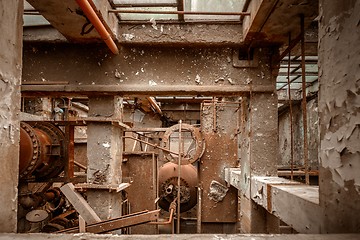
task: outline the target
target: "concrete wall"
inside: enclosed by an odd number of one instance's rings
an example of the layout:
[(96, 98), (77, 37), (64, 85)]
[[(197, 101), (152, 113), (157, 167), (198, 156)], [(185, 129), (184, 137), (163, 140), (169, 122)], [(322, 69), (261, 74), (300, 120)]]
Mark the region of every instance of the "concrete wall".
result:
[(0, 30), (1, 34), (0, 41), (0, 94), (1, 98), (0, 103), (0, 151), (1, 155), (0, 182), (0, 204), (3, 206), (0, 211), (1, 220), (0, 221), (0, 232), (16, 232), (17, 226), (17, 196), (18, 174), (19, 138), (19, 127), (20, 95), (19, 86), (21, 77), (22, 57), (22, 17), (23, 1), (18, 0), (10, 1), (0, 1)]
[(360, 21), (359, 17), (360, 7), (360, 2), (355, 0), (344, 1), (330, 0), (320, 0), (319, 51), (319, 72), (320, 80), (319, 103), (320, 125), (320, 159), (321, 163), (320, 176), (320, 204), (324, 210), (324, 232), (360, 232), (360, 154), (360, 45)]
[[(308, 156), (309, 162), (309, 167), (312, 169), (318, 169), (319, 162), (318, 159), (318, 146), (319, 142), (318, 123), (318, 103), (317, 99), (312, 99), (307, 104), (308, 133), (308, 148), (309, 152)], [(279, 146), (278, 165), (282, 166), (291, 167), (291, 158), (290, 117), (290, 113), (289, 108), (284, 112), (279, 115)], [(304, 166), (303, 149), (303, 129), (302, 110), (300, 104), (293, 103), (293, 127), (294, 157), (293, 155), (294, 162), (294, 166), (299, 167)]]
[(24, 82), (32, 81), (49, 82), (64, 82), (74, 86), (103, 84), (112, 85), (122, 85), (129, 84), (149, 86), (179, 85), (184, 86), (215, 86), (258, 85), (268, 85), (272, 78), (267, 74), (269, 61), (267, 55), (266, 49), (258, 49), (259, 68), (243, 68), (233, 67), (233, 48), (202, 48), (140, 47), (134, 48), (122, 47), (119, 56), (110, 55), (107, 48), (100, 45), (90, 45), (33, 43), (24, 42), (24, 63), (23, 76)]

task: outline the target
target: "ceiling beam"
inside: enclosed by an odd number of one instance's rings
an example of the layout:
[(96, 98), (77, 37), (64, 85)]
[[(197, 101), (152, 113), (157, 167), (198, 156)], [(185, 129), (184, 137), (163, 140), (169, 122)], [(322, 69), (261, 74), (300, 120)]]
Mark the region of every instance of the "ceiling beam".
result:
[(159, 85), (150, 87), (145, 85), (123, 85), (22, 85), (21, 88), (22, 96), (87, 96), (102, 95), (141, 96), (139, 95), (146, 96), (238, 96), (250, 93), (251, 92), (262, 93), (275, 91), (275, 86), (259, 85), (255, 86), (247, 85), (221, 86), (197, 86), (171, 85), (161, 86)]

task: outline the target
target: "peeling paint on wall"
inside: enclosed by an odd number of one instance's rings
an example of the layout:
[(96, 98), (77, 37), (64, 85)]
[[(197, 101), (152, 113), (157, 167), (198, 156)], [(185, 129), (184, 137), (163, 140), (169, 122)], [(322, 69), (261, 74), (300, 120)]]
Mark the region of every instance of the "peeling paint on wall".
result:
[(321, 142), (320, 149), (320, 183), (320, 204), (323, 208), (324, 222), (323, 231), (327, 233), (354, 232), (360, 232), (360, 220), (358, 214), (360, 210), (360, 174), (360, 53), (360, 23), (359, 19), (360, 1), (352, 1), (320, 0), (319, 54), (319, 88), (320, 138)]

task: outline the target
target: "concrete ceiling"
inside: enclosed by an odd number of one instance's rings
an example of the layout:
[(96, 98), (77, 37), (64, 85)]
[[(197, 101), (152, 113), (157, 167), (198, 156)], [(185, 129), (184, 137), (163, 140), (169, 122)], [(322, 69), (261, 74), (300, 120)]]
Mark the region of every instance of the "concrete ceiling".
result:
[(49, 0), (45, 1), (41, 0), (27, 0), (33, 7), (51, 23), (51, 25), (55, 28), (69, 40), (79, 42), (93, 41), (95, 39), (100, 39), (100, 37), (96, 30), (92, 28), (92, 25), (87, 19), (80, 8), (74, 0)]
[(253, 46), (261, 45), (265, 42), (281, 45), (288, 42), (288, 36), (290, 32), (294, 40), (301, 32), (300, 17), (302, 15), (304, 16), (305, 28), (311, 24), (318, 15), (318, 0), (251, 0), (247, 11), (251, 12), (251, 16), (248, 18), (244, 18), (244, 23), (243, 27), (244, 31), (244, 41)]
[[(243, 42), (253, 46), (262, 45), (265, 43), (276, 44), (280, 45), (287, 42), (288, 38), (288, 34), (290, 31), (295, 38), (300, 32), (300, 15), (304, 15), (305, 19), (305, 25), (307, 26), (318, 16), (318, 0), (250, 0), (248, 5), (243, 7), (243, 12), (250, 12), (252, 16), (243, 16), (243, 23), (244, 35)], [(100, 40), (100, 37), (95, 29), (92, 29), (92, 25), (87, 19), (77, 4), (75, 0), (49, 0), (45, 1), (41, 0), (27, 0), (34, 8), (50, 22), (53, 27), (54, 27), (69, 40), (77, 42), (85, 42), (91, 40)], [(108, 30), (116, 37), (119, 28), (118, 24), (123, 22), (116, 17), (116, 14), (109, 13), (108, 10), (113, 8), (114, 3), (107, 0), (89, 0), (89, 3), (95, 8), (98, 15)], [(135, 3), (142, 1), (132, 1)]]

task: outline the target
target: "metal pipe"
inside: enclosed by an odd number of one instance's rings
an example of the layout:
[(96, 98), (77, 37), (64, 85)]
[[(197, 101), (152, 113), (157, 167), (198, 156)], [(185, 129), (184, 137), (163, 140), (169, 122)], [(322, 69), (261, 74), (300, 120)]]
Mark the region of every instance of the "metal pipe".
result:
[(164, 222), (151, 222), (148, 224), (159, 225), (167, 225), (172, 223), (173, 221), (173, 216), (177, 205), (176, 203), (177, 199), (176, 197), (170, 205), (169, 210), (170, 214), (169, 212), (169, 217), (168, 221)]
[(181, 183), (181, 166), (182, 148), (182, 120), (179, 120), (179, 137), (178, 135), (179, 146), (178, 165), (178, 177), (177, 182), (178, 186), (177, 197), (177, 228), (176, 230), (178, 235), (180, 232), (180, 205), (181, 201), (180, 201)]
[(109, 48), (114, 54), (119, 54), (119, 51), (109, 32), (106, 29), (104, 25), (99, 18), (93, 8), (88, 1), (89, 0), (76, 0), (76, 1), (86, 16), (95, 28), (103, 40)]
[[(65, 127), (65, 152), (65, 156), (66, 162), (64, 171), (65, 173), (65, 178), (68, 183), (72, 177), (73, 179), (74, 175), (74, 159), (75, 155), (74, 150), (74, 126), (69, 124), (68, 119), (68, 113), (67, 116), (67, 121)], [(70, 107), (66, 108), (69, 109), (69, 108)]]
[(116, 8), (129, 8), (146, 7), (177, 7), (177, 3), (124, 3), (120, 4), (121, 3), (117, 4), (113, 4), (113, 7)]
[(279, 57), (279, 61), (280, 61), (295, 47), (301, 40), (301, 32), (295, 39), (290, 42), (289, 43), (287, 48), (283, 51)]
[(230, 16), (247, 16), (251, 14), (247, 12), (205, 12), (185, 11), (166, 11), (146, 10), (121, 10), (117, 9), (113, 10), (111, 9), (107, 11), (110, 13), (123, 13), (142, 14), (168, 14), (187, 15), (211, 15)]
[(75, 161), (74, 160), (74, 165), (75, 165), (80, 168), (86, 170), (87, 170), (87, 167), (83, 165), (82, 164)]
[[(291, 153), (290, 157), (291, 167), (291, 180), (293, 180), (293, 174), (294, 166), (293, 157), (294, 153), (293, 134), (293, 115), (291, 91), (290, 76), (291, 55), (291, 49), (289, 49), (288, 54), (288, 69), (287, 74), (288, 74), (287, 78), (288, 86), (289, 107), (290, 111), (290, 147)], [(291, 38), (291, 32), (289, 32), (289, 44), (290, 46)]]
[(170, 150), (159, 146), (155, 144), (150, 143), (140, 139), (135, 138), (131, 136), (123, 136), (123, 138), (128, 138), (132, 139), (136, 141), (142, 142), (151, 146), (162, 150), (170, 153), (175, 155), (179, 155), (179, 153), (174, 152)]
[(305, 66), (305, 39), (304, 34), (305, 36), (304, 21), (304, 15), (300, 15), (301, 22), (301, 55), (302, 75), (302, 104), (303, 124), (304, 146), (304, 155), (305, 175), (305, 182), (308, 186), (309, 184), (308, 161), (308, 148), (307, 129), (307, 116), (306, 107), (307, 103), (306, 98), (306, 87)]
[[(177, 0), (177, 10), (180, 11), (184, 11), (184, 0)], [(179, 21), (184, 21), (184, 15), (182, 14), (178, 14), (178, 17)]]
[(201, 203), (202, 205), (201, 187), (198, 187), (198, 200), (197, 217), (197, 233), (200, 234), (201, 234), (201, 226), (202, 220), (201, 222), (202, 217), (201, 210), (202, 212), (201, 206), (202, 208)]
[(216, 111), (216, 97), (213, 97), (213, 132), (216, 132), (217, 130), (217, 126)]

